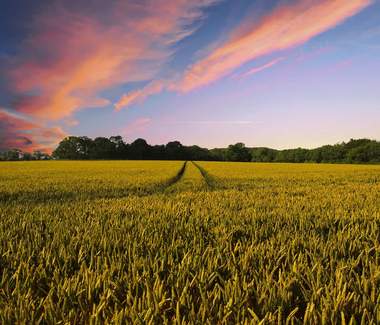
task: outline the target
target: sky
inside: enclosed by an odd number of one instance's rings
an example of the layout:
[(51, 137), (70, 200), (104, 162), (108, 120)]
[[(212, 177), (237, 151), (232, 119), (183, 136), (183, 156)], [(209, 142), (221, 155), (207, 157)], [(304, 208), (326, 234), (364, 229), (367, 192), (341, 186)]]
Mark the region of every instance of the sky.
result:
[(142, 137), (152, 144), (163, 144), (176, 139), (186, 145), (196, 144), (207, 148), (224, 147), (232, 143), (242, 142), (251, 147), (265, 146), (279, 149), (301, 147), (310, 148), (363, 137), (380, 140), (380, 0), (74, 0), (1, 0), (0, 8), (0, 149), (17, 148), (27, 151), (40, 150), (51, 152), (64, 137), (70, 135), (92, 137), (122, 135), (127, 143)]

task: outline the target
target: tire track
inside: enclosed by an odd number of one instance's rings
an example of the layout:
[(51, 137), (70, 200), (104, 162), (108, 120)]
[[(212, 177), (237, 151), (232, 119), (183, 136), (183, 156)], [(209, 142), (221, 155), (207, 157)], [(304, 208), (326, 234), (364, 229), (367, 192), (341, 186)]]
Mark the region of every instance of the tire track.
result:
[(43, 204), (47, 202), (47, 201), (60, 203), (86, 200), (107, 199), (119, 199), (131, 197), (131, 196), (144, 197), (156, 194), (162, 194), (169, 188), (173, 186), (182, 179), (186, 169), (188, 161), (185, 161), (177, 173), (172, 177), (166, 180), (164, 180), (160, 183), (154, 184), (145, 188), (138, 188), (122, 190), (114, 193), (99, 193), (96, 191), (93, 192), (89, 191), (82, 196), (75, 192), (47, 192), (43, 191), (30, 193), (28, 192), (21, 192), (16, 194), (12, 194), (0, 192), (0, 203), (16, 203), (14, 202), (24, 203)]
[(187, 165), (188, 161), (185, 161), (181, 168), (176, 175), (168, 180), (163, 184), (161, 186), (161, 191), (163, 191), (172, 186), (181, 180), (186, 170)]
[(214, 189), (217, 187), (217, 183), (216, 179), (212, 176), (202, 167), (193, 161), (191, 161), (194, 166), (198, 169), (204, 179), (206, 183), (209, 188)]

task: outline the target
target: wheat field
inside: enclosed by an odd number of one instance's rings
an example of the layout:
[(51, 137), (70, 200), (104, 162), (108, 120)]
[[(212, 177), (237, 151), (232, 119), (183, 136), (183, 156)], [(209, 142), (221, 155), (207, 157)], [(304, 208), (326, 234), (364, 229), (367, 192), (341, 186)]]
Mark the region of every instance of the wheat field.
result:
[(0, 164), (0, 320), (2, 324), (23, 323), (99, 324), (104, 323), (137, 324), (380, 324), (380, 166), (349, 165), (279, 164), (161, 161), (94, 161), (83, 162), (51, 161), (47, 162), (9, 162)]

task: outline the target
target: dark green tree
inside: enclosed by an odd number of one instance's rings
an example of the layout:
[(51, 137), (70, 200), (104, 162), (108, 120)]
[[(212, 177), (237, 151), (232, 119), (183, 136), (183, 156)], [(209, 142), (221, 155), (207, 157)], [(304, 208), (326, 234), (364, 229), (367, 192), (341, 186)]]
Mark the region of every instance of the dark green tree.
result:
[(146, 140), (139, 138), (130, 144), (127, 150), (127, 158), (136, 160), (149, 159), (151, 152), (151, 148), (146, 141)]
[(186, 154), (185, 148), (183, 146), (179, 141), (172, 141), (174, 142), (169, 142), (165, 147), (166, 151), (167, 159), (174, 160), (182, 160), (187, 159)]
[(110, 141), (110, 139), (103, 137), (98, 137), (93, 140), (89, 152), (89, 159), (112, 159), (114, 155), (115, 151), (115, 145), (114, 143)]
[(60, 159), (71, 159), (75, 160), (82, 159), (88, 159), (90, 150), (93, 145), (93, 141), (87, 137), (81, 137), (69, 136), (62, 140), (59, 144), (57, 148), (53, 153), (53, 157)]
[(277, 153), (277, 150), (272, 149), (268, 148), (253, 148), (251, 151), (252, 157), (252, 161), (257, 162), (271, 162), (275, 161)]
[(244, 143), (237, 143), (233, 145), (229, 145), (227, 152), (227, 160), (230, 161), (237, 161), (244, 162), (251, 161), (252, 157), (251, 153), (249, 149), (245, 147)]

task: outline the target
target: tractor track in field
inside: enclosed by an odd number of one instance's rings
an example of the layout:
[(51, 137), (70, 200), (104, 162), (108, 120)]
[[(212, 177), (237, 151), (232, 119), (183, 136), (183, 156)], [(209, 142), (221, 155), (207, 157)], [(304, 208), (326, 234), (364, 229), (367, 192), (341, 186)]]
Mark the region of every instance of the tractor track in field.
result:
[[(88, 192), (83, 196), (75, 192), (46, 192), (42, 191), (37, 193), (34, 192), (32, 196), (27, 192), (22, 192), (15, 195), (0, 192), (0, 203), (19, 202), (26, 203), (43, 204), (50, 200), (58, 203), (73, 202), (84, 200), (109, 199), (121, 199), (134, 196), (141, 197), (147, 197), (147, 196), (164, 194), (169, 189), (181, 181), (186, 171), (189, 161), (185, 161), (174, 176), (160, 183), (154, 184), (145, 188), (139, 188), (130, 190), (122, 190), (112, 193), (106, 193)], [(199, 171), (209, 189), (214, 189), (218, 186), (216, 179), (212, 176), (202, 167), (195, 162), (191, 161), (191, 162)]]
[(217, 183), (214, 177), (209, 174), (205, 169), (193, 161), (190, 162), (199, 170), (199, 171), (206, 183), (208, 187), (212, 189), (216, 188), (217, 184)]
[(163, 187), (159, 190), (162, 191), (163, 191), (177, 183), (181, 180), (186, 170), (187, 165), (188, 161), (185, 161), (180, 169), (175, 176), (166, 181), (165, 183), (160, 186)]
[(53, 201), (62, 203), (71, 201), (73, 202), (83, 200), (108, 199), (118, 199), (127, 198), (132, 196), (145, 197), (157, 194), (162, 194), (169, 188), (178, 183), (183, 177), (185, 173), (188, 161), (185, 161), (177, 173), (172, 177), (161, 183), (158, 183), (144, 189), (133, 190), (129, 192), (122, 190), (116, 193), (108, 194), (89, 193), (84, 197), (81, 196), (74, 192), (66, 192), (68, 193), (60, 192), (60, 193), (40, 191), (37, 196), (35, 191), (32, 196), (27, 192), (22, 192), (15, 195), (0, 192), (0, 203), (8, 203), (14, 201), (18, 201), (39, 204), (49, 201)]

